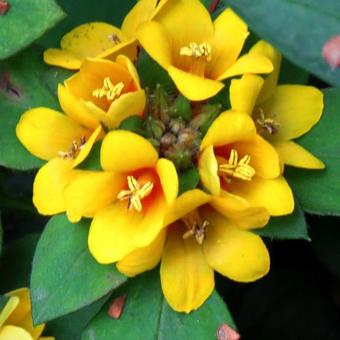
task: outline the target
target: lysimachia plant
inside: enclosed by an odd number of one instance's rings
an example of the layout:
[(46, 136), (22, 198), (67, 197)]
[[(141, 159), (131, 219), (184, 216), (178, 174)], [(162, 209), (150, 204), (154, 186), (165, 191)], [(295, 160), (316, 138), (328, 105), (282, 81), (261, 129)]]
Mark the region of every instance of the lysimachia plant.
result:
[[(238, 339), (237, 328), (227, 307), (215, 289), (215, 272), (236, 283), (255, 282), (270, 272), (270, 254), (262, 237), (273, 239), (309, 239), (302, 209), (321, 214), (340, 214), (340, 205), (328, 197), (324, 184), (339, 192), (332, 135), (340, 133), (334, 117), (340, 94), (334, 89), (322, 91), (289, 74), (283, 64), (280, 48), (287, 49), (262, 21), (251, 26), (261, 38), (250, 32), (245, 19), (255, 23), (257, 13), (248, 1), (140, 0), (130, 1), (118, 27), (95, 19), (65, 29), (59, 43), (57, 29), (39, 39), (37, 45), (4, 62), (0, 91), (0, 109), (6, 117), (11, 111), (1, 142), (0, 163), (9, 168), (24, 170), (37, 169), (34, 180), (32, 201), (40, 215), (51, 217), (42, 232), (34, 254), (30, 279), (33, 325), (51, 322), (45, 333), (61, 338), (104, 339), (136, 338), (136, 326), (146, 340), (161, 337), (176, 339), (190, 338), (197, 339)], [(43, 329), (13, 318), (19, 301), (26, 301), (25, 318), (30, 318), (28, 290), (19, 290), (0, 297), (0, 340), (26, 333), (24, 339), (38, 339)], [(32, 1), (33, 13), (44, 17), (36, 30), (24, 32), (18, 40), (0, 46), (0, 58), (5, 59), (32, 42), (64, 16), (54, 0), (48, 0), (49, 11)], [(23, 4), (13, 0), (6, 12), (0, 19), (12, 27), (24, 8)], [(339, 84), (339, 71), (322, 58), (322, 68), (333, 67), (322, 79)], [(321, 77), (323, 73), (311, 62), (304, 67)], [(70, 323), (77, 319), (76, 327), (69, 331), (63, 322)], [(113, 2), (112, 13), (126, 5)], [(258, 10), (266, 6), (259, 1)], [(0, 38), (5, 34), (0, 25)], [(280, 82), (285, 77), (293, 82)]]

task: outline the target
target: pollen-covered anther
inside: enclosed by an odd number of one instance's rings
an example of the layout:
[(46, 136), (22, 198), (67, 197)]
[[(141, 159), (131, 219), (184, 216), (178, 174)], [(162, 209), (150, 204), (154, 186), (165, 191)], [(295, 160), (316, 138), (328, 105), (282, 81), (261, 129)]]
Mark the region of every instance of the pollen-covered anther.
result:
[(150, 181), (147, 182), (142, 185), (132, 176), (128, 176), (127, 178), (128, 186), (129, 190), (123, 190), (118, 193), (117, 198), (120, 200), (128, 200), (128, 208), (130, 211), (133, 207), (136, 211), (141, 212), (142, 210), (142, 199), (150, 195), (153, 189), (154, 184)]
[(98, 89), (95, 89), (92, 93), (93, 96), (100, 99), (101, 98), (105, 97), (109, 100), (112, 101), (118, 98), (121, 94), (125, 86), (123, 82), (120, 82), (115, 85), (112, 84), (110, 77), (105, 77), (103, 83), (103, 87)]
[(276, 134), (279, 130), (280, 126), (279, 122), (275, 121), (273, 118), (265, 117), (264, 111), (261, 108), (259, 116), (256, 120), (257, 125), (261, 128), (260, 129), (270, 134), (271, 135)]
[(194, 43), (196, 42), (192, 42), (188, 44), (190, 45), (188, 46), (182, 47), (180, 50), (180, 55), (193, 57), (201, 59), (203, 59), (206, 61), (210, 61), (211, 59), (211, 49), (210, 45), (206, 42), (204, 42), (200, 44)]
[(62, 159), (75, 159), (79, 153), (80, 151), (84, 146), (86, 142), (86, 138), (85, 136), (81, 136), (79, 140), (80, 141), (73, 140), (70, 147), (68, 151), (59, 151), (58, 154)]
[(256, 173), (254, 168), (250, 164), (251, 157), (248, 155), (246, 155), (238, 161), (238, 154), (236, 150), (232, 148), (229, 158), (227, 162), (221, 162), (218, 167), (218, 171), (220, 176), (227, 182), (231, 182), (231, 177), (236, 178), (247, 181), (250, 181)]
[(183, 239), (187, 239), (192, 236), (194, 236), (196, 240), (199, 245), (202, 245), (204, 241), (206, 238), (206, 230), (209, 224), (210, 223), (206, 220), (202, 221), (202, 220), (197, 210), (195, 210), (184, 217), (182, 220), (188, 229), (183, 235)]

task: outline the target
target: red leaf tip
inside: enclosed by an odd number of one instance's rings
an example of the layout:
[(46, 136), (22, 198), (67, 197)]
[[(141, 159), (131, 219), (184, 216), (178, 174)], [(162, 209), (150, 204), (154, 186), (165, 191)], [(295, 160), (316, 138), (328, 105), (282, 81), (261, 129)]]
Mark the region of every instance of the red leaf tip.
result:
[(125, 295), (121, 295), (121, 296), (116, 297), (112, 302), (108, 310), (108, 315), (112, 317), (117, 320), (118, 319), (119, 319), (122, 313), (124, 306), (126, 297)]
[(217, 332), (216, 337), (217, 335), (217, 340), (238, 340), (240, 339), (240, 335), (235, 330), (225, 323), (224, 323), (218, 328)]
[(322, 52), (322, 54), (327, 63), (329, 64), (332, 69), (334, 69), (340, 66), (340, 34), (329, 39), (324, 45)]

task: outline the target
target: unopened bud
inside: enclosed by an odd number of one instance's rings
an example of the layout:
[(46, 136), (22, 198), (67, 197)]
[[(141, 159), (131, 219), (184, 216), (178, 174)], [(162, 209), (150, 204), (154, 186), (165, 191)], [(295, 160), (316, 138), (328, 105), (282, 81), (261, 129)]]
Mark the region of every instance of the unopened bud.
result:
[(192, 117), (192, 113), (190, 101), (180, 94), (176, 99), (172, 106), (170, 107), (169, 112), (169, 116), (175, 118), (181, 118), (185, 120), (186, 121), (190, 121), (191, 117)]

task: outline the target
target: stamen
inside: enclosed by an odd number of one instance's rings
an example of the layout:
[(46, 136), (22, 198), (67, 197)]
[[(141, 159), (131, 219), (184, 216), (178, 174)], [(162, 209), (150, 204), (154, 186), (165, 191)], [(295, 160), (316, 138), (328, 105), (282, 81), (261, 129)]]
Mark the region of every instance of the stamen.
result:
[(79, 142), (75, 140), (73, 140), (71, 145), (68, 151), (64, 152), (65, 151), (59, 151), (58, 154), (62, 159), (75, 159), (79, 153), (80, 151), (84, 146), (86, 142), (86, 136), (81, 136)]
[(142, 210), (142, 199), (148, 196), (149, 196), (153, 189), (153, 184), (150, 180), (141, 186), (139, 182), (132, 176), (128, 176), (127, 178), (128, 186), (129, 190), (123, 190), (118, 193), (117, 198), (120, 200), (128, 200), (128, 209), (130, 210), (134, 207), (136, 211), (141, 212)]
[(265, 117), (265, 114), (263, 110), (264, 109), (260, 109), (260, 113), (258, 119), (257, 117), (256, 122), (260, 128), (271, 135), (278, 133), (280, 126), (280, 124), (272, 118), (268, 117)]
[(117, 45), (122, 42), (121, 41), (121, 40), (117, 34), (113, 33), (109, 35), (108, 38), (110, 41), (116, 45)]
[(202, 221), (197, 210), (194, 210), (194, 211), (186, 215), (182, 220), (184, 222), (188, 229), (183, 235), (182, 238), (185, 239), (190, 238), (188, 237), (194, 236), (199, 245), (202, 245), (204, 240), (206, 239), (206, 230), (209, 223), (207, 220)]
[(222, 161), (219, 165), (218, 170), (220, 176), (228, 183), (232, 182), (231, 181), (230, 177), (241, 179), (246, 181), (250, 181), (255, 174), (255, 169), (249, 165), (251, 158), (249, 155), (245, 155), (241, 160), (238, 160), (238, 154), (236, 150), (232, 148), (229, 158), (227, 162)]
[(198, 44), (194, 42), (192, 42), (188, 44), (190, 45), (188, 46), (182, 47), (180, 50), (180, 55), (187, 56), (204, 59), (206, 61), (210, 61), (211, 59), (211, 48), (209, 44), (205, 42), (201, 44)]
[(113, 85), (110, 78), (106, 77), (103, 82), (103, 87), (98, 89), (95, 89), (92, 93), (93, 96), (97, 98), (101, 98), (105, 97), (109, 100), (112, 101), (118, 98), (121, 94), (125, 86), (123, 82), (120, 82), (115, 85)]

